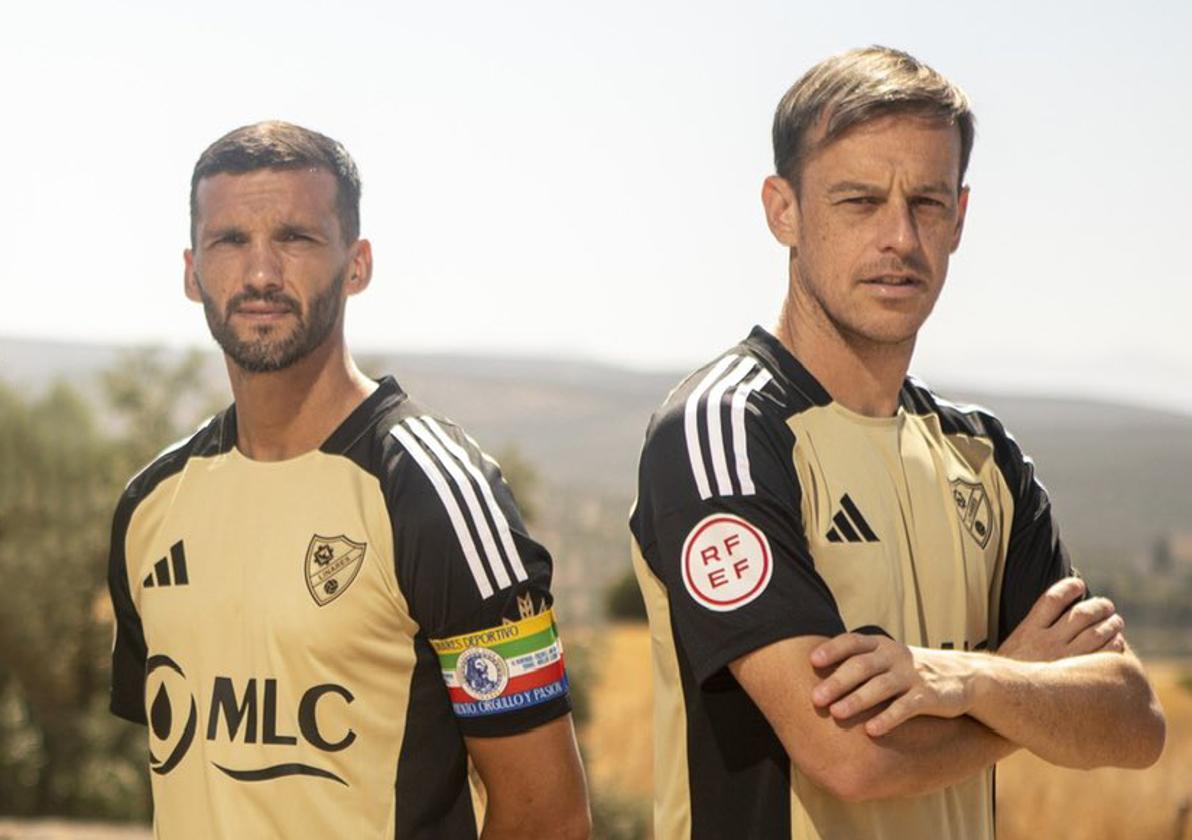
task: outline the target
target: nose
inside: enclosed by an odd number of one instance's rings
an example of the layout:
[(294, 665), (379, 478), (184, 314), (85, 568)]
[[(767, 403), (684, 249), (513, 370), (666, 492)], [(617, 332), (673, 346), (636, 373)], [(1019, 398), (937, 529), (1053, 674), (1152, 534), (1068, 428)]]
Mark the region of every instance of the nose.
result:
[(271, 242), (258, 240), (250, 246), (244, 277), (244, 285), (263, 292), (268, 290), (281, 288), (283, 284), (282, 264), (279, 253)]
[(900, 200), (891, 200), (884, 205), (879, 244), (881, 250), (892, 252), (900, 256), (907, 256), (918, 251), (921, 243), (917, 223), (912, 208), (908, 202)]

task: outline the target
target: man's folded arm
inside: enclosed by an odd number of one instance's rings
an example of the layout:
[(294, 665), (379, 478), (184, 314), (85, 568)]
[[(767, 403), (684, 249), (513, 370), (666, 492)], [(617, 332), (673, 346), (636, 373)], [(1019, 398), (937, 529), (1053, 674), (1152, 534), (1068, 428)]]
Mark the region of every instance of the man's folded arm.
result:
[(1080, 769), (1108, 766), (1146, 768), (1159, 759), (1165, 740), (1165, 720), (1158, 701), (1137, 658), (1127, 649), (1124, 653), (1104, 652), (1041, 663), (1021, 662), (1003, 657), (978, 655), (972, 705), (968, 714), (1050, 763)]
[(882, 738), (871, 738), (864, 729), (865, 715), (837, 722), (826, 710), (817, 708), (811, 698), (812, 690), (824, 677), (810, 666), (810, 653), (828, 639), (822, 636), (802, 636), (784, 639), (751, 652), (733, 661), (729, 667), (734, 677), (763, 712), (794, 763), (814, 782), (842, 800), (857, 801), (923, 794), (962, 781), (1015, 751), (1015, 745), (973, 718), (914, 718)]

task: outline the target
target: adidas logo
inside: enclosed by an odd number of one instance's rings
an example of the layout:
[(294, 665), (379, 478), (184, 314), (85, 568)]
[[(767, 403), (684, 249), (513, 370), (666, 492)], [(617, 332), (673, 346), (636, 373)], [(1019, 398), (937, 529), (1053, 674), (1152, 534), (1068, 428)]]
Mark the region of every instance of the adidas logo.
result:
[(142, 584), (143, 588), (175, 586), (187, 585), (189, 583), (184, 549), (182, 541), (178, 541), (171, 547), (169, 559), (162, 557), (154, 565), (154, 571), (145, 577)]
[(829, 542), (838, 543), (844, 542), (853, 543), (859, 543), (864, 542), (875, 543), (880, 541), (847, 493), (840, 498), (840, 508), (833, 517), (834, 525), (825, 536)]

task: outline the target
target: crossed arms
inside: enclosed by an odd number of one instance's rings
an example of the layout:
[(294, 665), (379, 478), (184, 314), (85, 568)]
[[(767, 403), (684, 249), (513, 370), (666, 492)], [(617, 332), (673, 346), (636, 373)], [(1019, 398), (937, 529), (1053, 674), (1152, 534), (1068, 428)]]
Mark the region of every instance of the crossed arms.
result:
[(1161, 709), (1136, 657), (1130, 652), (1121, 634), (1124, 623), (1110, 602), (1099, 597), (1073, 604), (1084, 594), (1084, 583), (1068, 577), (1048, 589), (995, 655), (909, 647), (884, 637), (846, 633), (832, 639), (807, 635), (783, 640), (744, 655), (730, 664), (730, 670), (765, 715), (793, 761), (812, 780), (842, 800), (858, 801), (920, 794), (961, 781), (1022, 747), (1059, 766), (1085, 768), (1106, 765), (1145, 767), (1156, 761), (1162, 750), (1166, 726)]

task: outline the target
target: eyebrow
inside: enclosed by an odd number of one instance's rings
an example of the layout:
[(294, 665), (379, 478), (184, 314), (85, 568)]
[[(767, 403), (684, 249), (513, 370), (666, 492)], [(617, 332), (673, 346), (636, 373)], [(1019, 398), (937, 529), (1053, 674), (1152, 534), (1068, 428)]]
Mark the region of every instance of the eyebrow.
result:
[[(879, 194), (885, 192), (885, 188), (873, 184), (851, 181), (842, 181), (831, 185), (828, 189), (828, 194), (833, 195), (845, 193)], [(941, 181), (937, 181), (913, 186), (910, 192), (916, 194), (940, 194), (955, 195), (955, 189), (948, 183)]]
[(323, 238), (327, 236), (326, 232), (317, 226), (298, 223), (284, 223), (276, 230), (276, 235), (299, 234)]
[(206, 241), (216, 240), (232, 234), (243, 235), (244, 232), (242, 228), (235, 226), (223, 226), (225, 227), (213, 228), (202, 231), (202, 238)]

